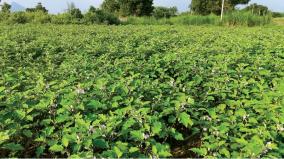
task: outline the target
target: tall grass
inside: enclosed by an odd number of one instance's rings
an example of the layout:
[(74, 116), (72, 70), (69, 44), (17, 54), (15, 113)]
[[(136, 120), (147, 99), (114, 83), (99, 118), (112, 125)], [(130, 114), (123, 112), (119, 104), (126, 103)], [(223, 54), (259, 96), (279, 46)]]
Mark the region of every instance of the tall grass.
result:
[(224, 25), (234, 26), (238, 25), (243, 26), (260, 26), (270, 24), (272, 20), (272, 16), (270, 15), (260, 16), (253, 14), (250, 12), (235, 11), (235, 12), (228, 13), (224, 18), (224, 21), (221, 23)]
[(126, 25), (128, 25), (126, 24), (141, 25), (217, 25), (219, 21), (219, 17), (215, 15), (204, 16), (198, 15), (181, 15), (179, 16), (174, 17), (170, 18), (167, 18), (157, 19), (153, 17), (128, 17), (127, 20), (122, 23)]
[(219, 23), (220, 18), (217, 16), (213, 14), (207, 16), (195, 15), (183, 15), (171, 18), (170, 20), (173, 24), (186, 25), (218, 25)]
[(205, 16), (188, 14), (184, 14), (177, 16), (169, 18), (156, 19), (155, 17), (128, 17), (125, 21), (125, 19), (118, 20), (117, 17), (109, 16), (106, 14), (95, 14), (93, 15), (85, 14), (83, 19), (74, 19), (67, 13), (55, 15), (51, 15), (40, 12), (31, 12), (33, 13), (25, 12), (19, 12), (8, 14), (0, 12), (0, 23), (16, 24), (33, 23), (39, 23), (43, 24), (47, 23), (58, 24), (110, 24), (109, 21), (115, 20), (115, 24), (120, 24), (145, 25), (197, 25), (195, 26), (204, 25), (214, 25), (237, 26), (260, 26), (270, 24), (272, 20), (272, 15), (261, 16), (250, 13), (252, 12), (237, 11), (227, 13), (224, 17), (223, 21), (221, 21), (219, 16), (213, 14)]
[(272, 20), (272, 16), (271, 15), (261, 16), (255, 15), (249, 12), (238, 11), (234, 11), (234, 12), (227, 13), (224, 17), (223, 21), (221, 21), (219, 16), (213, 14), (205, 16), (200, 15), (196, 15), (186, 14), (181, 15), (167, 19), (166, 18), (160, 19), (156, 19), (153, 17), (129, 17), (125, 22), (124, 20), (123, 24), (144, 25), (198, 25), (196, 26), (203, 25), (216, 25), (237, 26), (260, 26), (268, 24), (270, 24)]
[(125, 25), (131, 24), (134, 25), (160, 25), (171, 24), (169, 25), (174, 24), (170, 22), (170, 19), (163, 18), (161, 19), (157, 19), (153, 17), (131, 17), (133, 16), (129, 17), (121, 23)]

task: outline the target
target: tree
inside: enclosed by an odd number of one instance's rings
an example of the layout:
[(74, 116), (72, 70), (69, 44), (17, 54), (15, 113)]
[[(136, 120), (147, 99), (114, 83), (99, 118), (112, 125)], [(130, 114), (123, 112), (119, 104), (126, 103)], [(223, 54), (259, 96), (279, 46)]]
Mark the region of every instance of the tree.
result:
[(120, 8), (120, 14), (123, 16), (127, 16), (131, 15), (136, 16), (150, 16), (152, 13), (154, 8), (153, 5), (153, 0), (119, 0)]
[(80, 9), (78, 7), (77, 9), (74, 3), (70, 3), (70, 5), (68, 2), (68, 9), (67, 9), (69, 14), (70, 14), (72, 19), (82, 19), (83, 17), (83, 15)]
[[(190, 7), (190, 8), (193, 13), (205, 15), (213, 13), (218, 15), (221, 13), (222, 7), (222, 0), (192, 0)], [(241, 4), (246, 4), (251, 0), (225, 0), (224, 10), (232, 10), (234, 9), (236, 5)]]
[(120, 9), (119, 1), (117, 0), (104, 0), (104, 2), (103, 2), (101, 7), (102, 9), (103, 10), (107, 12), (114, 13), (118, 13)]
[(161, 18), (169, 18), (177, 15), (177, 7), (169, 7), (171, 8), (163, 7), (155, 7), (154, 11), (153, 12), (153, 16), (158, 19)]
[(29, 12), (39, 12), (48, 13), (48, 10), (41, 4), (43, 3), (38, 3), (35, 8), (26, 8), (26, 11)]
[(48, 10), (41, 4), (43, 3), (38, 3), (35, 8), (37, 12), (38, 11), (41, 11), (45, 13), (48, 13)]
[(11, 5), (5, 2), (2, 6), (2, 8), (1, 12), (8, 13), (10, 13)]
[(153, 5), (153, 0), (105, 0), (102, 5), (102, 9), (106, 11), (118, 14), (121, 16), (131, 16), (129, 15), (136, 16), (150, 16), (152, 13), (154, 8)]
[(266, 15), (270, 12), (267, 6), (261, 5), (255, 3), (253, 4), (252, 4), (244, 9), (244, 10), (252, 12), (254, 14), (262, 16)]
[(90, 6), (90, 7), (88, 11), (88, 12), (95, 13), (96, 12), (96, 8), (94, 6)]
[(96, 9), (96, 8), (91, 6), (89, 9), (89, 10), (84, 16), (84, 22), (88, 24), (119, 24), (119, 19), (114, 15), (101, 9)]

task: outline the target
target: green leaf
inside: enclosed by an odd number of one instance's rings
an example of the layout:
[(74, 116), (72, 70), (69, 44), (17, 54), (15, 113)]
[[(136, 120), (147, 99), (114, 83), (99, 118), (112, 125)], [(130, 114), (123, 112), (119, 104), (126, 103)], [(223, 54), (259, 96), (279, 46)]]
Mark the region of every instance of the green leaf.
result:
[(23, 130), (23, 134), (27, 137), (31, 138), (33, 134), (30, 130)]
[(175, 128), (171, 128), (170, 133), (171, 131), (171, 135), (177, 140), (181, 140), (179, 141), (184, 140), (183, 135), (177, 131), (176, 130)]
[(152, 150), (154, 154), (158, 155), (158, 157), (169, 157), (173, 155), (170, 153), (170, 149), (168, 145), (164, 144), (157, 143), (157, 144), (152, 146)]
[(117, 102), (113, 102), (112, 105), (113, 108), (117, 108), (119, 105), (119, 103)]
[(226, 158), (230, 158), (230, 153), (227, 149), (223, 148), (218, 152), (221, 154), (225, 155)]
[(159, 134), (162, 130), (162, 123), (160, 122), (155, 122), (152, 127), (152, 130), (153, 134)]
[(219, 106), (217, 107), (219, 111), (224, 112), (227, 106), (224, 104), (219, 104), (221, 105), (217, 105)]
[(20, 119), (23, 119), (26, 115), (26, 113), (22, 110), (17, 110), (15, 111)]
[(130, 132), (132, 138), (136, 139), (136, 140), (140, 141), (144, 139), (144, 136), (142, 132), (138, 130), (136, 131), (134, 130)]
[(51, 151), (56, 152), (60, 152), (64, 150), (64, 147), (60, 145), (56, 144), (52, 146), (48, 149)]
[(187, 97), (184, 93), (178, 93), (177, 100), (181, 103), (186, 103)]
[(45, 147), (43, 146), (41, 146), (37, 148), (36, 151), (36, 156), (39, 157), (42, 155), (45, 149)]
[(107, 142), (103, 139), (94, 139), (93, 141), (93, 145), (96, 147), (103, 149), (105, 149), (109, 148), (109, 146)]
[(10, 143), (3, 145), (3, 148), (6, 149), (13, 151), (19, 151), (24, 150), (24, 147), (22, 145), (14, 143)]
[(179, 122), (185, 126), (186, 127), (192, 126), (193, 125), (193, 121), (191, 119), (189, 114), (188, 116), (188, 114), (184, 112), (180, 114), (179, 117)]
[(216, 110), (214, 109), (209, 109), (208, 112), (212, 119), (216, 119), (218, 117), (216, 113)]
[(5, 87), (0, 87), (0, 92), (4, 91), (5, 89)]
[(173, 155), (168, 151), (160, 151), (159, 154), (159, 156), (164, 158), (167, 157), (171, 157)]
[(97, 79), (96, 84), (95, 84), (98, 89), (103, 89), (107, 83), (108, 82), (106, 78), (100, 78), (102, 79)]
[(68, 147), (69, 143), (69, 141), (67, 137), (63, 136), (62, 141), (62, 143), (64, 147)]
[(230, 125), (231, 124), (225, 122), (221, 124), (218, 128), (220, 132), (221, 133), (225, 134), (226, 133), (229, 131)]
[(262, 69), (264, 70), (260, 70), (259, 73), (260, 75), (265, 76), (269, 76), (270, 74), (270, 70), (268, 70)]
[(66, 121), (71, 117), (67, 114), (63, 114), (65, 115), (60, 115), (57, 117), (56, 117), (55, 121), (56, 119), (56, 123), (61, 123)]
[(234, 113), (238, 116), (242, 117), (247, 114), (246, 113), (245, 109), (240, 109), (238, 110)]
[(249, 123), (253, 124), (257, 124), (258, 122), (256, 118), (252, 117), (249, 118)]
[(187, 103), (191, 105), (193, 105), (195, 102), (193, 98), (189, 97), (187, 100)]
[(131, 147), (129, 150), (130, 153), (133, 153), (139, 151), (140, 149), (136, 147)]
[(247, 142), (244, 138), (238, 138), (234, 140), (236, 141), (236, 142), (242, 145), (244, 145), (248, 144), (248, 140)]
[(175, 139), (180, 141), (184, 140), (183, 135), (181, 133), (177, 132), (176, 131), (173, 135)]
[(124, 124), (122, 129), (125, 130), (129, 128), (135, 124), (137, 122), (132, 118), (131, 118), (127, 120)]
[(207, 154), (207, 150), (204, 148), (193, 148), (190, 150), (196, 153), (201, 156), (206, 156)]
[(154, 145), (153, 144), (152, 149), (153, 154), (158, 155), (158, 151), (156, 146)]
[(123, 155), (123, 151), (122, 153), (119, 148), (115, 146), (114, 148), (114, 152), (115, 152), (118, 158), (119, 158)]
[(4, 143), (5, 141), (9, 139), (9, 136), (7, 132), (0, 132), (0, 144)]
[(98, 101), (96, 100), (91, 100), (87, 105), (87, 107), (93, 109), (97, 109), (104, 108), (104, 105)]

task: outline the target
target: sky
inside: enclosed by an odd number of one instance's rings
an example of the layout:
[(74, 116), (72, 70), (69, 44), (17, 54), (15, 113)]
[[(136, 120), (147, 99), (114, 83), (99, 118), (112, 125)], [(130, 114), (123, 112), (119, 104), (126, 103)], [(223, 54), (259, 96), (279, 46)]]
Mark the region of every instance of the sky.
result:
[[(58, 13), (63, 12), (65, 11), (67, 7), (67, 3), (69, 3), (74, 2), (76, 6), (80, 8), (82, 11), (86, 11), (89, 7), (91, 5), (96, 6), (94, 7), (99, 7), (103, 0), (3, 0), (3, 2), (7, 2), (12, 3), (10, 2), (15, 2), (25, 7), (31, 7), (35, 6), (38, 2), (42, 2), (43, 5), (52, 13)], [(180, 12), (187, 11), (191, 0), (154, 0), (154, 5), (157, 6), (164, 6), (168, 7), (173, 6), (179, 7), (178, 8)], [(255, 3), (262, 4), (267, 6), (271, 9), (269, 10), (280, 12), (284, 12), (284, 0), (251, 0), (250, 4), (251, 3)]]

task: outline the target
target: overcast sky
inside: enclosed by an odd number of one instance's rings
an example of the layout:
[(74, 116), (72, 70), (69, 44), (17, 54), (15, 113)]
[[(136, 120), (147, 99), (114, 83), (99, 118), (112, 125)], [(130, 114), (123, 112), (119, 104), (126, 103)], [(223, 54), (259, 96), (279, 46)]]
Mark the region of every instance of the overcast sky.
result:
[[(60, 12), (65, 11), (67, 7), (67, 3), (74, 2), (76, 6), (80, 8), (81, 10), (86, 11), (89, 6), (92, 5), (96, 7), (99, 7), (103, 0), (2, 0), (5, 2), (15, 2), (25, 7), (32, 7), (36, 5), (36, 3), (41, 2), (44, 4), (51, 13), (56, 13)], [(191, 0), (154, 0), (154, 5), (157, 6), (177, 6), (180, 12), (181, 11), (187, 11)], [(284, 0), (251, 0), (250, 4), (251, 3), (255, 3), (262, 4), (268, 6), (271, 10), (275, 11), (284, 12)]]

